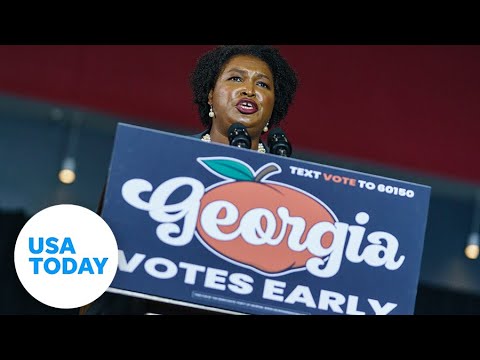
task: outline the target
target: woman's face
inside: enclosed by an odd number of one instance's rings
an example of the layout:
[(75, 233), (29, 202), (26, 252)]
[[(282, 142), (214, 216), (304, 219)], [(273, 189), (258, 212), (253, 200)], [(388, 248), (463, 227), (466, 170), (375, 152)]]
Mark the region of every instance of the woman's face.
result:
[(228, 128), (235, 123), (240, 123), (247, 127), (249, 133), (252, 138), (259, 138), (264, 127), (271, 117), (275, 100), (274, 89), (273, 75), (268, 65), (263, 61), (256, 57), (245, 55), (238, 55), (230, 59), (225, 65), (219, 76), (214, 88), (209, 94), (209, 104), (213, 106), (214, 115), (212, 127), (224, 134), (227, 134)]

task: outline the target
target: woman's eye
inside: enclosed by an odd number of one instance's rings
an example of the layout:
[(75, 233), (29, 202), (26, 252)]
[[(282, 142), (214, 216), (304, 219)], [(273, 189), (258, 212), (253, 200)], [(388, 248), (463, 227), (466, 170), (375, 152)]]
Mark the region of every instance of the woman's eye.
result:
[(269, 85), (263, 82), (258, 82), (257, 84), (262, 87), (267, 88), (267, 89), (270, 88)]
[(234, 80), (232, 81), (240, 82), (241, 80), (241, 78), (237, 76), (232, 76), (234, 77), (229, 78), (229, 80)]

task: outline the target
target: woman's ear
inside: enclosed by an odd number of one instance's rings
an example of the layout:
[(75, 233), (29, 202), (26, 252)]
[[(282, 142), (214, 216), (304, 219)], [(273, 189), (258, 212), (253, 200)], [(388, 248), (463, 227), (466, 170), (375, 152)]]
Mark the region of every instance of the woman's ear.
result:
[(213, 90), (212, 88), (209, 92), (208, 97), (208, 104), (211, 105), (212, 105), (213, 101)]

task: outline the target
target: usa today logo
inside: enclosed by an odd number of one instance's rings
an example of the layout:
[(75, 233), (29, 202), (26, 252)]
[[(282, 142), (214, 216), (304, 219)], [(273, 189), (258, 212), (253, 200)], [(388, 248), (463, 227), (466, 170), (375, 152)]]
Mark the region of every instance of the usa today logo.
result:
[(116, 273), (118, 262), (118, 247), (113, 233), (108, 225), (100, 216), (88, 209), (77, 205), (64, 204), (50, 207), (43, 210), (34, 215), (25, 225), (20, 232), (17, 239), (14, 252), (14, 259), (17, 275), (24, 288), (36, 299), (46, 305), (62, 309), (71, 309), (80, 307), (88, 304), (100, 297), (109, 287)]

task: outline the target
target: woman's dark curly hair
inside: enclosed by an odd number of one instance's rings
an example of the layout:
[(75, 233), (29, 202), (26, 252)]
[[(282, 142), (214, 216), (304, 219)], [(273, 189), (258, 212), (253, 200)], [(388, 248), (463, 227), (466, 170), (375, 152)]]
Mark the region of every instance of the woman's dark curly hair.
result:
[(214, 87), (218, 77), (226, 63), (233, 57), (239, 55), (250, 55), (259, 58), (269, 65), (273, 75), (275, 99), (272, 115), (269, 121), (270, 126), (279, 124), (286, 116), (290, 105), (293, 101), (297, 87), (298, 81), (296, 73), (276, 48), (270, 46), (260, 45), (227, 45), (217, 47), (201, 56), (198, 60), (196, 66), (190, 76), (190, 82), (193, 92), (193, 102), (197, 104), (202, 124), (209, 128), (211, 125), (211, 119), (208, 115), (210, 108), (208, 104), (208, 94)]

